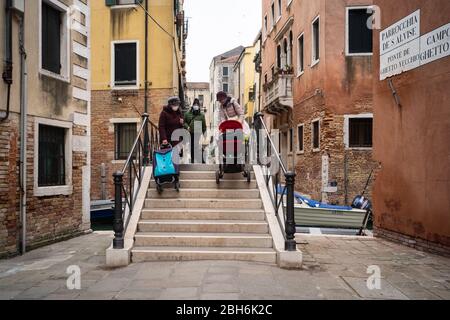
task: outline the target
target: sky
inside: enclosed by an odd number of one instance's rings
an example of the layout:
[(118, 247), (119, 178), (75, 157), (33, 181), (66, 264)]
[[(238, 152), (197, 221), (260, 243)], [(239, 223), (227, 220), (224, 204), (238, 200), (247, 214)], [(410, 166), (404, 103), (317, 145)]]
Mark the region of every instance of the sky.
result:
[(209, 67), (213, 57), (230, 50), (240, 45), (247, 46), (252, 45), (258, 34), (261, 28), (262, 18), (261, 0), (185, 0), (184, 7), (186, 17), (189, 18), (189, 33), (187, 41), (187, 78), (188, 82), (209, 82)]

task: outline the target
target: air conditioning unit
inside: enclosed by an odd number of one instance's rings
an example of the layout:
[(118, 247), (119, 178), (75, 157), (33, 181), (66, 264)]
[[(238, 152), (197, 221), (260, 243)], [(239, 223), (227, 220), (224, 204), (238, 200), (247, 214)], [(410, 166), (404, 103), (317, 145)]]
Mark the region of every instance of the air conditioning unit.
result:
[(25, 0), (9, 0), (9, 8), (15, 11), (22, 13), (24, 13), (25, 7)]

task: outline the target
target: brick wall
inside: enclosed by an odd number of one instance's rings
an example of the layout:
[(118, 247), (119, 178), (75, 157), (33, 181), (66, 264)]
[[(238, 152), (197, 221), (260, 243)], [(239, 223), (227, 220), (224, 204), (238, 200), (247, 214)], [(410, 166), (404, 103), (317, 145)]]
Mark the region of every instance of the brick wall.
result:
[[(31, 249), (54, 242), (76, 236), (84, 232), (82, 224), (82, 195), (83, 191), (82, 172), (82, 167), (87, 165), (87, 152), (72, 152), (72, 181), (73, 191), (71, 195), (64, 195), (40, 197), (34, 196), (34, 172), (35, 168), (34, 157), (36, 150), (34, 150), (35, 137), (34, 133), (35, 117), (28, 115), (27, 132), (27, 212), (27, 248)], [(19, 204), (20, 199), (19, 180), (20, 141), (19, 132), (19, 114), (12, 113), (8, 121), (0, 124), (0, 252), (0, 257), (15, 255), (19, 252), (21, 227), (20, 221)], [(87, 128), (82, 126), (74, 126), (72, 136), (86, 136)]]
[[(113, 180), (112, 176), (115, 171), (122, 170), (124, 162), (114, 161), (115, 144), (114, 125), (110, 120), (114, 118), (141, 118), (141, 115), (144, 111), (144, 101), (145, 99), (144, 90), (133, 90), (129, 91), (92, 91), (92, 115), (91, 120), (92, 134), (91, 185), (91, 196), (92, 200), (97, 200), (101, 199), (101, 166), (104, 162), (106, 169), (106, 176), (107, 180), (106, 191), (107, 198), (111, 200), (114, 196), (113, 189)], [(162, 107), (167, 104), (167, 99), (175, 94), (174, 89), (151, 89), (149, 92), (149, 112), (151, 121), (157, 125)], [(121, 103), (118, 98), (122, 99)]]
[(419, 238), (380, 228), (375, 226), (374, 231), (374, 236), (381, 237), (393, 242), (399, 243), (418, 250), (428, 252), (445, 256), (450, 257), (450, 247), (434, 242), (429, 241)]
[(11, 113), (8, 120), (0, 123), (0, 257), (10, 255), (17, 252), (19, 238), (18, 229), (20, 225), (19, 216), (19, 173), (17, 164), (19, 151), (19, 118), (17, 114)]
[[(335, 204), (350, 204), (355, 196), (361, 193), (372, 170), (377, 168), (377, 164), (372, 158), (372, 150), (360, 150), (346, 149), (344, 138), (344, 128), (345, 116), (331, 112), (333, 107), (328, 105), (321, 94), (308, 93), (304, 100), (294, 106), (292, 126), (294, 134), (295, 170), (297, 174), (296, 189), (301, 192), (310, 195), (316, 199), (322, 199), (322, 156), (329, 155), (329, 181), (336, 181), (338, 185), (338, 192), (328, 194), (328, 202)], [(320, 151), (314, 152), (312, 146), (312, 122), (320, 118)], [(348, 114), (370, 113), (372, 105), (370, 99), (354, 105), (353, 109), (348, 109)], [(304, 124), (304, 154), (297, 153), (297, 128), (298, 124)], [(365, 195), (371, 198), (372, 193), (372, 180)]]

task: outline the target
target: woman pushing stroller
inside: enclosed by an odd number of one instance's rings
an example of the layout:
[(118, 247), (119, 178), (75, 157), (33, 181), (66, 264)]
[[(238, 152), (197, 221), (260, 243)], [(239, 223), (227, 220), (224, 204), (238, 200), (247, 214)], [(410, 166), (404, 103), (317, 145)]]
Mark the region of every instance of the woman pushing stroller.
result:
[(217, 101), (220, 101), (221, 107), (219, 110), (219, 123), (229, 120), (236, 120), (244, 124), (245, 115), (243, 109), (237, 101), (226, 93), (222, 91), (217, 94)]
[(224, 92), (219, 92), (216, 99), (220, 102), (221, 106), (219, 110), (219, 132), (220, 137), (219, 142), (220, 157), (219, 162), (219, 169), (216, 173), (216, 182), (219, 184), (224, 175), (230, 173), (243, 173), (244, 177), (246, 177), (248, 182), (251, 182), (251, 175), (250, 170), (247, 170), (245, 162), (248, 157), (247, 138), (243, 136), (248, 134), (249, 129), (245, 119), (244, 110), (236, 100), (228, 95)]

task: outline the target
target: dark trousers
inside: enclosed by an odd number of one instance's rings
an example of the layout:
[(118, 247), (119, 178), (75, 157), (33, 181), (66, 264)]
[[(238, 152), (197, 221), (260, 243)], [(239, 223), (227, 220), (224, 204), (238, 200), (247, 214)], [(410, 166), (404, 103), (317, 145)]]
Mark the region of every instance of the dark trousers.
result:
[[(195, 136), (192, 132), (191, 135), (191, 162), (192, 164), (197, 163), (205, 163), (203, 157), (203, 149), (201, 144), (200, 143), (200, 137), (195, 137)], [(195, 158), (197, 157), (198, 159)]]

